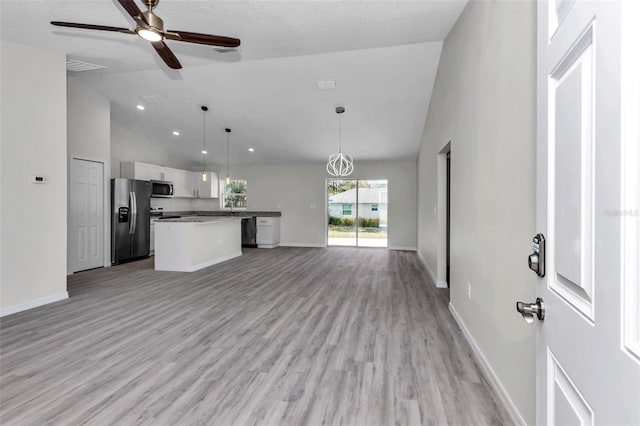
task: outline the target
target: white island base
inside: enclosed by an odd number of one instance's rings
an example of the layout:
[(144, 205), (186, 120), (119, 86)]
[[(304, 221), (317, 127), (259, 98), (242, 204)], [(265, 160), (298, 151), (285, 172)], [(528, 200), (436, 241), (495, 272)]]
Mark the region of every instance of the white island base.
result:
[(157, 221), (155, 225), (155, 270), (167, 271), (192, 272), (242, 255), (241, 242), (241, 218), (213, 218), (197, 217), (195, 218), (180, 218)]

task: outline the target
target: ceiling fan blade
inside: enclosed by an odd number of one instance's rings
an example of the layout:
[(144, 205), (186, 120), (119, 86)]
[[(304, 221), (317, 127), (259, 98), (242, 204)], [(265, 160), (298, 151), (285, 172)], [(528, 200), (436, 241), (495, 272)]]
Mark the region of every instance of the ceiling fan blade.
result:
[(185, 42), (227, 47), (238, 47), (241, 42), (239, 39), (221, 36), (196, 33), (181, 31), (167, 31), (164, 36), (168, 39)]
[(148, 23), (146, 18), (136, 4), (134, 0), (118, 0), (119, 4), (125, 9), (130, 16), (136, 20), (140, 19), (148, 24)]
[(75, 23), (55, 21), (51, 21), (51, 24), (57, 26), (75, 28), (97, 30), (104, 31), (119, 32), (129, 34), (136, 34), (129, 29), (125, 28), (98, 25)]
[(181, 69), (182, 67), (180, 63), (176, 57), (166, 44), (162, 40), (157, 42), (153, 42), (151, 43), (159, 55), (170, 68), (175, 69)]

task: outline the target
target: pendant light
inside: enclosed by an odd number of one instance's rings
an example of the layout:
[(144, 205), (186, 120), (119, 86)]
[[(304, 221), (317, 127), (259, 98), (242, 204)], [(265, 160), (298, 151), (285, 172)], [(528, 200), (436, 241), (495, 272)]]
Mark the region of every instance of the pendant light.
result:
[(341, 137), (342, 115), (345, 111), (344, 107), (340, 106), (335, 109), (339, 119), (339, 151), (331, 154), (326, 167), (328, 173), (333, 176), (341, 177), (350, 175), (353, 171), (353, 158), (351, 155), (343, 153), (341, 147)]
[(203, 158), (202, 181), (205, 182), (207, 181), (206, 164), (206, 153), (207, 155), (206, 146), (206, 112), (208, 111), (208, 107), (203, 105), (201, 108), (203, 112), (203, 147), (202, 152)]
[(227, 169), (226, 178), (225, 180), (226, 184), (230, 184), (231, 182), (229, 172), (229, 140), (231, 129), (229, 128), (225, 128), (225, 131), (227, 135)]

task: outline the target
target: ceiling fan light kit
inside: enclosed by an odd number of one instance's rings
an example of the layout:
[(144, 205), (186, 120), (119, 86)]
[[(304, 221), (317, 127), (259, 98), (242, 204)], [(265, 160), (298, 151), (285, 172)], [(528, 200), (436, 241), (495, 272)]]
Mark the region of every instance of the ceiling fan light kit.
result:
[(148, 29), (142, 28), (137, 30), (137, 34), (142, 38), (148, 41), (153, 42), (161, 41), (163, 39), (162, 35), (154, 31)]
[(181, 69), (182, 65), (164, 42), (165, 39), (176, 41), (233, 48), (238, 47), (241, 43), (239, 39), (221, 36), (181, 31), (164, 31), (164, 21), (153, 12), (153, 8), (158, 5), (159, 0), (142, 0), (149, 10), (142, 12), (133, 0), (117, 0), (124, 10), (132, 17), (136, 24), (135, 29), (88, 24), (54, 21), (50, 23), (55, 26), (113, 32), (136, 35), (150, 42), (158, 54), (171, 69)]
[(354, 168), (353, 163), (353, 157), (350, 155), (342, 152), (341, 143), (341, 132), (342, 122), (341, 118), (343, 113), (345, 112), (345, 108), (341, 106), (335, 108), (339, 118), (339, 151), (331, 154), (326, 167), (327, 172), (331, 175), (337, 177), (342, 177), (350, 175), (353, 171)]

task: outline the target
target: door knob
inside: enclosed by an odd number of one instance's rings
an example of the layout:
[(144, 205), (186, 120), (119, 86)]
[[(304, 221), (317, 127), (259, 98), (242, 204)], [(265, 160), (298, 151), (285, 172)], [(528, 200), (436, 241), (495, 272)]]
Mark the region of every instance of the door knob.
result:
[(545, 308), (543, 300), (541, 298), (537, 298), (535, 303), (516, 302), (516, 310), (523, 316), (524, 320), (528, 323), (532, 323), (534, 319), (534, 315), (540, 321), (544, 320), (545, 314)]

